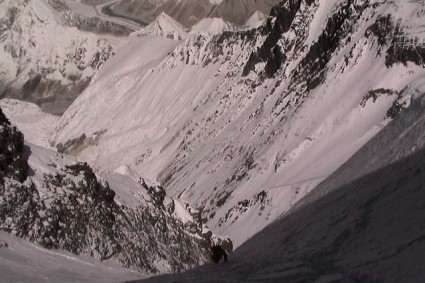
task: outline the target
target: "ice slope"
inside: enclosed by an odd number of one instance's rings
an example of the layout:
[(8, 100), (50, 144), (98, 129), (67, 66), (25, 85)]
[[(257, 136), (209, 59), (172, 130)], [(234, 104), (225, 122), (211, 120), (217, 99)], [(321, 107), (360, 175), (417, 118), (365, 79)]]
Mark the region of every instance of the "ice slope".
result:
[(57, 250), (55, 251), (47, 250), (40, 246), (22, 239), (13, 236), (4, 232), (0, 232), (0, 243), (6, 243), (7, 247), (0, 247), (0, 273), (2, 282), (106, 282), (116, 282), (134, 279), (142, 277), (142, 274), (120, 267), (118, 264), (110, 262), (102, 262), (93, 258), (81, 256), (77, 256), (67, 252)]
[[(408, 103), (425, 76), (421, 45), (424, 41), (423, 25), (420, 19), (425, 12), (421, 2), (398, 3), (384, 1), (369, 5), (357, 2), (353, 5), (343, 0), (330, 1), (298, 1), (292, 6), (285, 2), (275, 7), (268, 22), (259, 29), (211, 36), (199, 35), (188, 39), (179, 45), (149, 44), (149, 39), (133, 42), (132, 50), (140, 43), (136, 56), (127, 51), (118, 53), (115, 61), (109, 61), (96, 80), (62, 117), (53, 138), (59, 149), (73, 153), (97, 166), (112, 170), (124, 164), (141, 175), (160, 182), (171, 195), (180, 198), (201, 210), (209, 226), (231, 237), (238, 246), (288, 210), (313, 188), (331, 174), (386, 125)], [(394, 33), (396, 24), (401, 34)]]
[(331, 282), (422, 282), (425, 275), (423, 267), (423, 255), (425, 251), (425, 208), (423, 204), (425, 193), (423, 186), (425, 178), (425, 100), (423, 96), (425, 89), (422, 88), (407, 111), (401, 114), (364, 146), (340, 168), (303, 199), (298, 207), (260, 232), (230, 255), (228, 264), (211, 264), (180, 275), (168, 275), (136, 282)]

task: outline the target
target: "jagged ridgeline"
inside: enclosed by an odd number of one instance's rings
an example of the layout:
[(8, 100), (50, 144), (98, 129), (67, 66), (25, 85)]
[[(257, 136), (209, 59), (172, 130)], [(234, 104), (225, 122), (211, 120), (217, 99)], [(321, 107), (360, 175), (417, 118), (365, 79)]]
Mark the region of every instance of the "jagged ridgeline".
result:
[(102, 260), (118, 260), (125, 266), (149, 273), (166, 272), (177, 272), (209, 261), (209, 248), (213, 241), (218, 241), (231, 251), (232, 245), (228, 239), (216, 237), (203, 225), (198, 211), (189, 209), (192, 220), (183, 222), (175, 215), (175, 200), (167, 198), (162, 187), (149, 185), (143, 180), (139, 181), (140, 189), (148, 196), (147, 201), (133, 207), (128, 207), (116, 201), (114, 192), (106, 182), (100, 180), (87, 163), (74, 163), (61, 167), (54, 163), (45, 164), (55, 169), (53, 173), (44, 173), (42, 183), (33, 182), (34, 171), (41, 169), (29, 167), (27, 159), (32, 154), (30, 147), (24, 145), (24, 135), (9, 122), (0, 108), (0, 229), (39, 244), (46, 248), (67, 250), (75, 254), (83, 254), (92, 256)]
[[(271, 13), (272, 17), (268, 19), (266, 27), (267, 31), (267, 36), (264, 42), (250, 57), (242, 73), (245, 75), (254, 70), (255, 65), (260, 62), (266, 62), (265, 73), (268, 78), (275, 76), (278, 71), (283, 68), (290, 57), (286, 54), (304, 55), (297, 69), (293, 70), (292, 74), (295, 82), (300, 83), (308, 79), (306, 91), (316, 87), (324, 81), (326, 75), (325, 71), (333, 53), (339, 48), (351, 41), (350, 35), (354, 33), (365, 16), (372, 11), (372, 16), (376, 15), (382, 6), (391, 5), (391, 1), (355, 0), (344, 0), (338, 8), (328, 19), (325, 27), (317, 39), (309, 48), (308, 52), (303, 52), (308, 46), (303, 44), (308, 36), (302, 22), (297, 21), (296, 17), (303, 10), (307, 11), (314, 8), (318, 1), (310, 0), (287, 0), (272, 9)], [(379, 56), (381, 51), (386, 52), (385, 56), (387, 68), (395, 64), (411, 62), (421, 66), (425, 66), (425, 51), (422, 43), (419, 38), (406, 35), (400, 23), (401, 19), (394, 18), (390, 13), (376, 16), (376, 20), (364, 33), (366, 38), (374, 36), (379, 44)], [(290, 41), (285, 35), (291, 28), (297, 31), (297, 37)], [(278, 43), (282, 38), (286, 40), (282, 44)], [(418, 17), (425, 11), (418, 11)]]

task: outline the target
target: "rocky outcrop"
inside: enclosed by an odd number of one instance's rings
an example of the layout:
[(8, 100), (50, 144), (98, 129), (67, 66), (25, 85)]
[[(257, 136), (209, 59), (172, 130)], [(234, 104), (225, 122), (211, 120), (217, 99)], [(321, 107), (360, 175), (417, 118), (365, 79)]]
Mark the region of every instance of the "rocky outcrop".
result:
[[(16, 127), (12, 126), (0, 109), (0, 229), (29, 240), (49, 249), (61, 249), (77, 254), (89, 255), (102, 260), (114, 258), (124, 265), (147, 273), (168, 272), (178, 272), (209, 261), (209, 248), (214, 243), (220, 242), (232, 252), (232, 244), (229, 239), (216, 236), (202, 223), (200, 213), (187, 206), (184, 210), (192, 217), (183, 221), (176, 210), (173, 199), (169, 199), (161, 186), (147, 184), (142, 178), (139, 182), (139, 189), (146, 197), (140, 200), (137, 205), (130, 207), (116, 200), (116, 195), (107, 182), (100, 180), (88, 163), (73, 163), (63, 166), (54, 162), (43, 165), (52, 168), (52, 173), (42, 173), (43, 181), (40, 183), (27, 176), (31, 170), (31, 177), (38, 168), (29, 168), (27, 161), (23, 156), (24, 148), (23, 136)], [(126, 188), (115, 188), (122, 190)]]
[(380, 47), (380, 51), (386, 49), (386, 64), (388, 68), (398, 63), (406, 65), (409, 61), (417, 65), (425, 67), (425, 48), (418, 38), (408, 37), (404, 32), (399, 22), (397, 24), (394, 18), (389, 14), (387, 15), (378, 17), (373, 25), (370, 26), (366, 32), (366, 36), (375, 36)]
[[(299, 11), (302, 0), (292, 0), (288, 1), (285, 1), (271, 9), (270, 17), (267, 21), (266, 27), (266, 31), (268, 35), (262, 46), (256, 51), (252, 53), (243, 71), (244, 77), (254, 70), (256, 64), (262, 62), (266, 62), (265, 73), (267, 77), (272, 77), (281, 67), (286, 58), (286, 57), (277, 43), (281, 38), (283, 33), (287, 32), (291, 26), (294, 20), (296, 15)], [(310, 6), (311, 1), (307, 1)]]
[(4, 183), (4, 178), (9, 178), (17, 181), (22, 182), (26, 179), (28, 171), (28, 164), (24, 156), (24, 136), (16, 127), (12, 126), (0, 108), (0, 183)]

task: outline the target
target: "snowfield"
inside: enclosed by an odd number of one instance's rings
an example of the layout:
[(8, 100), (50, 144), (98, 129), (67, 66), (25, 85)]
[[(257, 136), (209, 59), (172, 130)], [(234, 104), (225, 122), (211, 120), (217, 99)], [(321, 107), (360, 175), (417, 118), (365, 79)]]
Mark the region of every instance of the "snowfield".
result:
[(139, 278), (143, 276), (139, 273), (123, 268), (119, 264), (111, 262), (101, 262), (91, 257), (87, 257), (77, 256), (67, 252), (46, 250), (42, 247), (22, 239), (11, 236), (10, 233), (0, 232), (0, 243), (6, 243), (8, 247), (0, 247), (0, 266), (1, 282), (103, 282), (119, 282)]

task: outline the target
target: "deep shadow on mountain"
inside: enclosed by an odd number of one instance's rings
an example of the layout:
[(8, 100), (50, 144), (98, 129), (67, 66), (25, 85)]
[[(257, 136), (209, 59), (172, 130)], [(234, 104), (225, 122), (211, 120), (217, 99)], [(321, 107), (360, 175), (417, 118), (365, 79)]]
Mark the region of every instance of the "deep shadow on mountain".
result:
[(248, 241), (231, 255), (227, 264), (210, 264), (180, 275), (168, 275), (152, 278), (141, 282), (364, 282), (423, 282), (425, 275), (423, 264), (423, 257), (425, 253), (425, 149), (422, 148), (409, 156), (349, 183), (313, 202), (307, 204), (266, 228)]

